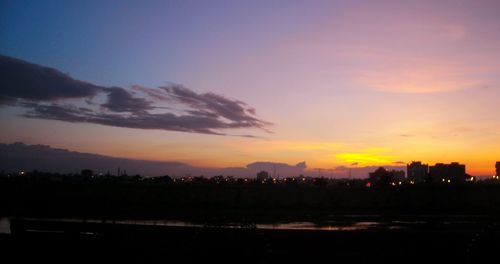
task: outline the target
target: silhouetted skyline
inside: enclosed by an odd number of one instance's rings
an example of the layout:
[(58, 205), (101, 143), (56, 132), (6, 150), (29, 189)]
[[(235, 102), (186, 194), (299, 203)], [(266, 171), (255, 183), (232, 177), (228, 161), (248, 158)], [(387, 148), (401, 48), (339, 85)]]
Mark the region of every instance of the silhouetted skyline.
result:
[(40, 144), (81, 152), (139, 160), (174, 161), (202, 168), (241, 167), (256, 161), (269, 161), (292, 165), (306, 160), (309, 169), (320, 168), (326, 174), (329, 168), (380, 166), (404, 166), (408, 161), (421, 160), (430, 164), (457, 161), (467, 165), (468, 173), (475, 175), (493, 175), (491, 167), (500, 157), (500, 114), (498, 104), (500, 93), (500, 45), (499, 24), (500, 2), (489, 0), (465, 1), (450, 0), (434, 1), (346, 1), (221, 1), (120, 2), (108, 1), (2, 1), (0, 11), (0, 117), (3, 123), (0, 139), (2, 143), (22, 142), (33, 145)]
[(144, 0), (70, 0), (16, 1), (0, 0), (0, 261), (24, 263), (264, 263), (494, 263), (500, 247), (500, 0)]
[[(301, 175), (330, 178), (348, 178), (359, 179), (368, 178), (370, 174), (381, 167), (377, 166), (360, 166), (353, 164), (349, 167), (341, 166), (333, 168), (310, 168), (305, 161), (293, 165), (268, 161), (260, 161), (251, 163), (241, 167), (214, 168), (200, 167), (176, 161), (162, 161), (138, 160), (87, 153), (83, 153), (62, 149), (57, 149), (42, 145), (27, 145), (20, 142), (10, 144), (0, 144), (0, 170), (6, 172), (33, 171), (33, 170), (56, 173), (78, 173), (83, 169), (90, 169), (97, 174), (104, 174), (112, 172), (111, 175), (120, 175), (120, 173), (115, 173), (115, 169), (128, 171), (130, 175), (155, 176), (168, 175), (176, 177), (193, 176), (210, 176), (219, 175), (252, 178), (257, 172), (266, 172), (271, 178), (294, 177)], [(464, 178), (458, 181), (465, 181), (466, 166), (455, 162), (449, 164), (439, 163), (430, 166), (419, 161), (413, 161), (404, 166), (386, 165), (382, 167), (391, 173), (401, 171), (407, 180), (416, 183), (424, 182), (434, 174), (439, 174), (441, 178), (448, 180), (451, 177), (456, 177)], [(491, 166), (494, 175), (498, 175), (500, 161)], [(448, 166), (459, 166), (448, 173)], [(471, 175), (490, 178), (491, 174), (486, 175)], [(435, 172), (435, 167), (439, 168), (439, 173)], [(445, 176), (449, 174), (454, 176)]]

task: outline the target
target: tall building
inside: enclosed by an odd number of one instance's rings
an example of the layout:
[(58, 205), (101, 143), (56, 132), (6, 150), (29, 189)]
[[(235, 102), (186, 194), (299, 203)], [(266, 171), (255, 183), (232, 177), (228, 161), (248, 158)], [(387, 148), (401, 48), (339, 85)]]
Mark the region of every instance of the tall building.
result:
[(496, 163), (496, 176), (500, 176), (500, 161), (499, 161), (497, 162)]
[(430, 178), (434, 181), (451, 182), (465, 182), (467, 178), (465, 171), (465, 165), (461, 164), (457, 162), (453, 162), (449, 164), (438, 163), (433, 166), (430, 166), (429, 169)]
[(378, 169), (373, 172), (369, 173), (369, 177), (371, 184), (380, 185), (388, 185), (392, 183), (393, 184), (396, 182), (403, 182), (405, 178), (405, 174), (404, 171), (400, 171), (394, 170), (389, 171), (382, 167), (379, 167)]
[(270, 179), (269, 173), (266, 171), (261, 171), (257, 173), (257, 180), (260, 181), (265, 181), (269, 179)]
[(89, 169), (84, 169), (81, 171), (81, 175), (85, 177), (92, 177), (93, 175), (93, 171)]
[(406, 178), (405, 177), (405, 172), (402, 170), (394, 170), (394, 169), (389, 172), (392, 173), (393, 177), (394, 180), (400, 182), (398, 181), (404, 182)]
[(428, 164), (422, 164), (422, 162), (418, 161), (414, 161), (409, 164), (407, 164), (407, 176), (408, 180), (413, 182), (416, 183), (424, 182), (427, 178), (429, 173), (429, 168)]

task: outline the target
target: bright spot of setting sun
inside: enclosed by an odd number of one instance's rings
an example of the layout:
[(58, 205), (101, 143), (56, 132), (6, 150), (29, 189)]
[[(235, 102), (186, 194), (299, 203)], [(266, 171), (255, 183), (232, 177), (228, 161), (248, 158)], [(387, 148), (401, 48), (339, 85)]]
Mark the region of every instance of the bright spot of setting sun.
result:
[(383, 154), (388, 150), (381, 148), (372, 148), (368, 149), (365, 149), (359, 152), (347, 153), (341, 153), (335, 156), (345, 162), (350, 163), (358, 163), (358, 165), (379, 164), (388, 164), (392, 163), (396, 156)]

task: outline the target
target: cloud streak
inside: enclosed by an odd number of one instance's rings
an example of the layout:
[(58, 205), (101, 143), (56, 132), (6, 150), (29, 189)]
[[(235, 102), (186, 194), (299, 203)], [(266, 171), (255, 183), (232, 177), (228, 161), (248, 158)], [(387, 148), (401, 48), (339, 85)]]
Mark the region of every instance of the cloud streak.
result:
[[(0, 105), (15, 105), (27, 109), (23, 117), (74, 122), (82, 122), (119, 127), (141, 129), (154, 129), (220, 135), (232, 135), (221, 130), (234, 129), (248, 129), (255, 128), (270, 132), (267, 128), (273, 124), (256, 117), (255, 109), (240, 100), (234, 100), (215, 93), (198, 93), (180, 85), (171, 85), (154, 88), (135, 86), (130, 89), (119, 87), (104, 87), (74, 79), (56, 70), (5, 56), (0, 56), (0, 81), (1, 85), (0, 96)], [(80, 99), (80, 103), (69, 103), (65, 99)], [(252, 135), (242, 135), (246, 137), (257, 137)]]

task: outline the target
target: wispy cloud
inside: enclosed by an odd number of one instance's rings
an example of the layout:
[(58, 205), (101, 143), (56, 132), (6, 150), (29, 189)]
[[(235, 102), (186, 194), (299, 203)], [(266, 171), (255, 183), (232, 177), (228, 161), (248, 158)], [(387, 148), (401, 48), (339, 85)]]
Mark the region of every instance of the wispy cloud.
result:
[[(358, 73), (358, 82), (373, 89), (384, 92), (405, 93), (426, 93), (447, 92), (475, 88), (479, 88), (487, 85), (487, 80), (479, 76), (479, 69), (474, 69), (456, 62), (432, 59), (412, 58), (389, 58), (377, 62), (383, 65), (372, 69), (364, 69), (361, 67)], [(374, 61), (369, 64), (377, 63)]]

